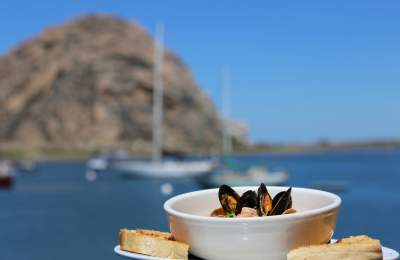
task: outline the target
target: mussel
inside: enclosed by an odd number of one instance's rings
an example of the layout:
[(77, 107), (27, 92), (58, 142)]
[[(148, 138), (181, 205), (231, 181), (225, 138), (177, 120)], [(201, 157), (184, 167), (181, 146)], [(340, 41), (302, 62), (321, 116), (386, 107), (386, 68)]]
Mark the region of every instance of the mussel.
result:
[(256, 192), (252, 191), (253, 190), (249, 190), (242, 194), (242, 195), (239, 199), (237, 205), (235, 213), (237, 215), (241, 213), (243, 207), (251, 208), (256, 209), (257, 207), (257, 196)]
[[(240, 196), (229, 185), (221, 185), (219, 189), (218, 195), (222, 208), (217, 209), (212, 212), (210, 216), (231, 217), (239, 216), (237, 217), (262, 216), (267, 216), (296, 213), (296, 212), (292, 207), (291, 188), (285, 191), (280, 192), (272, 199), (264, 183), (261, 183), (257, 191), (248, 190)], [(246, 209), (244, 213), (242, 214), (242, 209)]]
[(257, 195), (257, 212), (259, 216), (267, 216), (270, 212), (272, 209), (272, 199), (269, 193), (268, 192), (266, 187), (264, 183), (261, 183), (260, 187), (258, 188)]
[(272, 201), (272, 208), (269, 215), (279, 215), (283, 214), (286, 210), (292, 207), (291, 188), (288, 189), (288, 190), (280, 192), (276, 195), (275, 196)]
[(221, 185), (219, 189), (218, 197), (222, 207), (226, 213), (230, 214), (234, 214), (236, 211), (237, 205), (240, 198), (240, 197), (230, 186), (226, 185)]

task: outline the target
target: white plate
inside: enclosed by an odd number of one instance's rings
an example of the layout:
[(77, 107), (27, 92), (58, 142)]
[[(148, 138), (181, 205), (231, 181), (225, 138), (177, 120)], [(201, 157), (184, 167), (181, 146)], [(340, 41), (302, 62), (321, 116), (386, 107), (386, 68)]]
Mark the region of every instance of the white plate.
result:
[[(122, 256), (133, 259), (148, 260), (172, 260), (168, 258), (164, 258), (149, 256), (135, 253), (121, 250), (119, 245), (118, 245), (114, 247), (114, 252), (119, 255)], [(189, 254), (189, 260), (201, 260), (201, 258), (198, 258)]]
[[(134, 253), (121, 250), (119, 245), (118, 245), (114, 247), (114, 252), (119, 255), (122, 256), (133, 259), (148, 260), (169, 260), (171, 259), (155, 257)], [(392, 249), (386, 247), (382, 247), (383, 255), (383, 260), (394, 260), (399, 258), (399, 253), (396, 251)], [(332, 239), (332, 242), (335, 242), (337, 240)], [(190, 257), (189, 257), (189, 259), (194, 259)]]
[(149, 256), (141, 254), (139, 254), (131, 252), (121, 250), (119, 245), (118, 245), (114, 248), (114, 252), (121, 256), (123, 256), (129, 258), (135, 259), (150, 260), (164, 260), (168, 258), (162, 258)]

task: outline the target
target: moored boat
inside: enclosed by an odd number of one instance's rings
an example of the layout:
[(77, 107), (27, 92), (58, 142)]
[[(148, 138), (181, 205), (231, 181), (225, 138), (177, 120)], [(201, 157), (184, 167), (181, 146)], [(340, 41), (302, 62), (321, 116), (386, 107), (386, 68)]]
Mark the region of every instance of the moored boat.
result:
[(0, 188), (10, 188), (12, 187), (14, 183), (15, 173), (15, 169), (12, 162), (7, 160), (4, 160), (0, 161)]
[(288, 173), (284, 171), (278, 171), (272, 172), (268, 171), (265, 167), (252, 167), (248, 170), (243, 172), (238, 172), (225, 169), (221, 171), (214, 174), (210, 175), (200, 181), (205, 187), (218, 187), (223, 184), (226, 184), (230, 186), (256, 186), (260, 183), (264, 183), (268, 186), (278, 186), (282, 185), (286, 183), (288, 179)]
[(215, 166), (213, 162), (207, 160), (195, 161), (172, 161), (164, 160), (156, 162), (150, 161), (147, 162), (143, 161), (137, 161), (131, 160), (129, 161), (121, 161), (115, 164), (113, 168), (120, 171), (141, 177), (160, 178), (184, 178), (204, 176), (205, 174), (210, 173), (214, 170)]
[(107, 169), (113, 162), (123, 161), (129, 159), (129, 154), (126, 150), (120, 149), (121, 150), (116, 150), (114, 151), (97, 154), (91, 158), (86, 162), (86, 165), (89, 170), (98, 171), (103, 171)]
[(154, 71), (153, 84), (154, 88), (153, 93), (153, 102), (152, 149), (152, 159), (147, 161), (131, 160), (116, 161), (110, 165), (110, 167), (130, 175), (142, 177), (157, 178), (182, 178), (204, 176), (210, 173), (215, 168), (215, 163), (211, 160), (181, 160), (184, 158), (178, 158), (175, 160), (169, 160), (163, 157), (163, 85), (162, 68), (164, 52), (163, 47), (163, 24), (158, 24), (156, 31), (156, 37), (154, 53)]

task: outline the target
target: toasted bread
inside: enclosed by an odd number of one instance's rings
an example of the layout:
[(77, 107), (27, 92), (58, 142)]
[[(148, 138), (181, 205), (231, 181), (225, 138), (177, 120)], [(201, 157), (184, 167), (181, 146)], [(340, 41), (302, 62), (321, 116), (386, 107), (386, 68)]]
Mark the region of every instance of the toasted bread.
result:
[(120, 248), (121, 250), (133, 252), (151, 256), (174, 259), (188, 259), (188, 253), (189, 245), (173, 240), (171, 233), (149, 230), (141, 230), (143, 229), (134, 230), (122, 229), (119, 234), (120, 242)]
[(314, 260), (318, 259), (331, 260), (378, 260), (383, 259), (381, 246), (380, 241), (368, 237), (368, 236), (363, 235), (361, 236), (356, 236), (342, 239), (333, 244), (311, 246), (301, 247), (290, 251), (287, 256), (287, 260)]

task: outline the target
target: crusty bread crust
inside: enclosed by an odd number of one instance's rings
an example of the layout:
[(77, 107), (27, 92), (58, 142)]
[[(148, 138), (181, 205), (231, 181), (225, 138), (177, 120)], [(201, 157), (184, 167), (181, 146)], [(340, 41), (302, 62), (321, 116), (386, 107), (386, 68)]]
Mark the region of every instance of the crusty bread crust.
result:
[(189, 245), (176, 241), (174, 241), (170, 233), (148, 230), (134, 230), (122, 229), (119, 234), (120, 242), (120, 246), (121, 250), (133, 252), (153, 256), (174, 259), (188, 259), (188, 253)]
[(379, 240), (372, 239), (367, 236), (356, 236), (339, 240), (337, 243), (325, 245), (321, 245), (302, 247), (293, 250), (288, 253), (287, 258), (289, 260), (315, 260), (319, 259), (334, 260), (340, 259), (341, 260), (379, 260), (383, 259), (381, 245)]
[(137, 229), (134, 231), (138, 234), (140, 234), (150, 236), (162, 238), (170, 240), (173, 240), (172, 234), (168, 232), (164, 232), (152, 230)]

